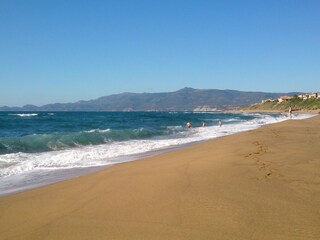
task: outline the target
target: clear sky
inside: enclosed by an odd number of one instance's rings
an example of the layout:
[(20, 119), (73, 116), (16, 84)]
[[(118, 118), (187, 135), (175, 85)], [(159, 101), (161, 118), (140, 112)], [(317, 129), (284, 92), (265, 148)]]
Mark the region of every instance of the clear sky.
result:
[(21, 106), (25, 104), (41, 105), (58, 102), (71, 102), (94, 99), (102, 96), (124, 92), (170, 92), (185, 87), (204, 89), (230, 89), (248, 91), (281, 92), (300, 91), (305, 92), (320, 91), (320, 0), (313, 0), (219, 0), (195, 1), (183, 0), (106, 0), (102, 1), (92, 0), (0, 0), (0, 106)]

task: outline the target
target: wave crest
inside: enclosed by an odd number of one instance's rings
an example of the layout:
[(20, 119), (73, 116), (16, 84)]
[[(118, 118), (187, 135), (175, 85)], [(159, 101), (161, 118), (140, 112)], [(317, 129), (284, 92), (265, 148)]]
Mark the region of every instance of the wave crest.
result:
[(13, 116), (25, 117), (29, 117), (38, 116), (38, 114), (36, 113), (19, 113), (15, 114), (7, 114)]

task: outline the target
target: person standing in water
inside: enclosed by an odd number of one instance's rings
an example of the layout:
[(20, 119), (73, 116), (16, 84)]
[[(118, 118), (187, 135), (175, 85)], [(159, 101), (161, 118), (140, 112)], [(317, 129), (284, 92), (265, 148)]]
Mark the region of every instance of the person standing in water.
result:
[(188, 121), (186, 125), (187, 128), (191, 128), (191, 123)]
[(222, 123), (220, 119), (218, 122), (219, 127), (223, 126), (222, 125)]
[(205, 127), (206, 125), (204, 120), (202, 123), (202, 127)]
[(290, 120), (292, 117), (292, 108), (293, 107), (289, 106), (289, 110), (288, 111)]

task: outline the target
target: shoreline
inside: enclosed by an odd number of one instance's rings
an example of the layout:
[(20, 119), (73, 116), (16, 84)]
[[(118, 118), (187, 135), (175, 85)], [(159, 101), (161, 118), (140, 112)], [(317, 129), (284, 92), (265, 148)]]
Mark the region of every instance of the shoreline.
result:
[(320, 193), (319, 163), (320, 116), (300, 120), (291, 120), (263, 126), (257, 129), (222, 137), (140, 160), (121, 164), (87, 175), (0, 198), (0, 232), (3, 239), (209, 239), (213, 237), (220, 239), (318, 239), (320, 235), (319, 223)]
[[(225, 112), (236, 113), (268, 113), (272, 114), (273, 113), (277, 113), (288, 114), (288, 111), (276, 110), (251, 110), (246, 109), (242, 110), (230, 110)], [(293, 109), (292, 114), (313, 114), (317, 115), (320, 114), (320, 109), (315, 109), (317, 110), (294, 110)]]
[[(214, 137), (200, 140), (193, 140), (192, 142), (188, 142), (159, 149), (155, 149), (140, 153), (133, 154), (115, 157), (111, 159), (107, 164), (103, 165), (90, 166), (82, 167), (64, 168), (53, 170), (39, 170), (35, 172), (31, 173), (23, 173), (18, 176), (8, 177), (2, 179), (2, 183), (0, 187), (0, 196), (6, 196), (20, 192), (27, 191), (32, 189), (49, 185), (70, 179), (93, 173), (116, 165), (128, 162), (140, 160), (150, 157), (184, 148), (190, 146), (202, 143), (206, 141), (216, 139), (224, 136), (236, 134), (237, 132), (241, 132), (255, 129), (262, 127), (259, 124), (255, 126), (253, 125), (246, 129), (240, 129), (234, 132), (225, 132), (224, 128), (213, 129), (209, 130), (212, 131), (217, 132), (218, 135)], [(266, 123), (266, 125), (273, 124), (271, 123)], [(309, 114), (308, 117), (313, 116)], [(298, 115), (295, 117), (300, 118)]]
[[(37, 181), (28, 181), (28, 185), (16, 183), (17, 188), (13, 189), (5, 190), (4, 192), (0, 192), (0, 198), (20, 193), (47, 186), (61, 182), (84, 176), (102, 171), (120, 164), (125, 164), (131, 162), (143, 160), (147, 158), (151, 158), (162, 154), (174, 151), (195, 145), (196, 145), (209, 140), (199, 140), (201, 141), (192, 142), (166, 148), (157, 150), (154, 150), (142, 153), (126, 156), (122, 156), (114, 158), (115, 162), (114, 164), (102, 165), (100, 166), (80, 167), (61, 169), (54, 171), (48, 172), (44, 172), (45, 178), (41, 182)], [(35, 175), (41, 176), (42, 174), (41, 172)], [(119, 161), (117, 160), (122, 159)]]

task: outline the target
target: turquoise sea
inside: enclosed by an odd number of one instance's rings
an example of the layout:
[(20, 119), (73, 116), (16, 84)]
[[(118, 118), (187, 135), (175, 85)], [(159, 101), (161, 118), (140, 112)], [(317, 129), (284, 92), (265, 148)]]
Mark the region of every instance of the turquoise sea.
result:
[[(91, 171), (101, 167), (109, 166), (114, 164), (137, 159), (153, 154), (197, 142), (256, 128), (263, 125), (282, 121), (288, 119), (287, 115), (277, 114), (237, 114), (218, 112), (213, 113), (193, 112), (0, 112), (0, 196), (9, 193), (57, 181)], [(190, 120), (192, 127), (188, 130), (185, 125)], [(298, 115), (294, 118), (304, 118), (310, 115)], [(222, 121), (222, 127), (217, 123)], [(205, 121), (205, 127), (201, 126)]]

